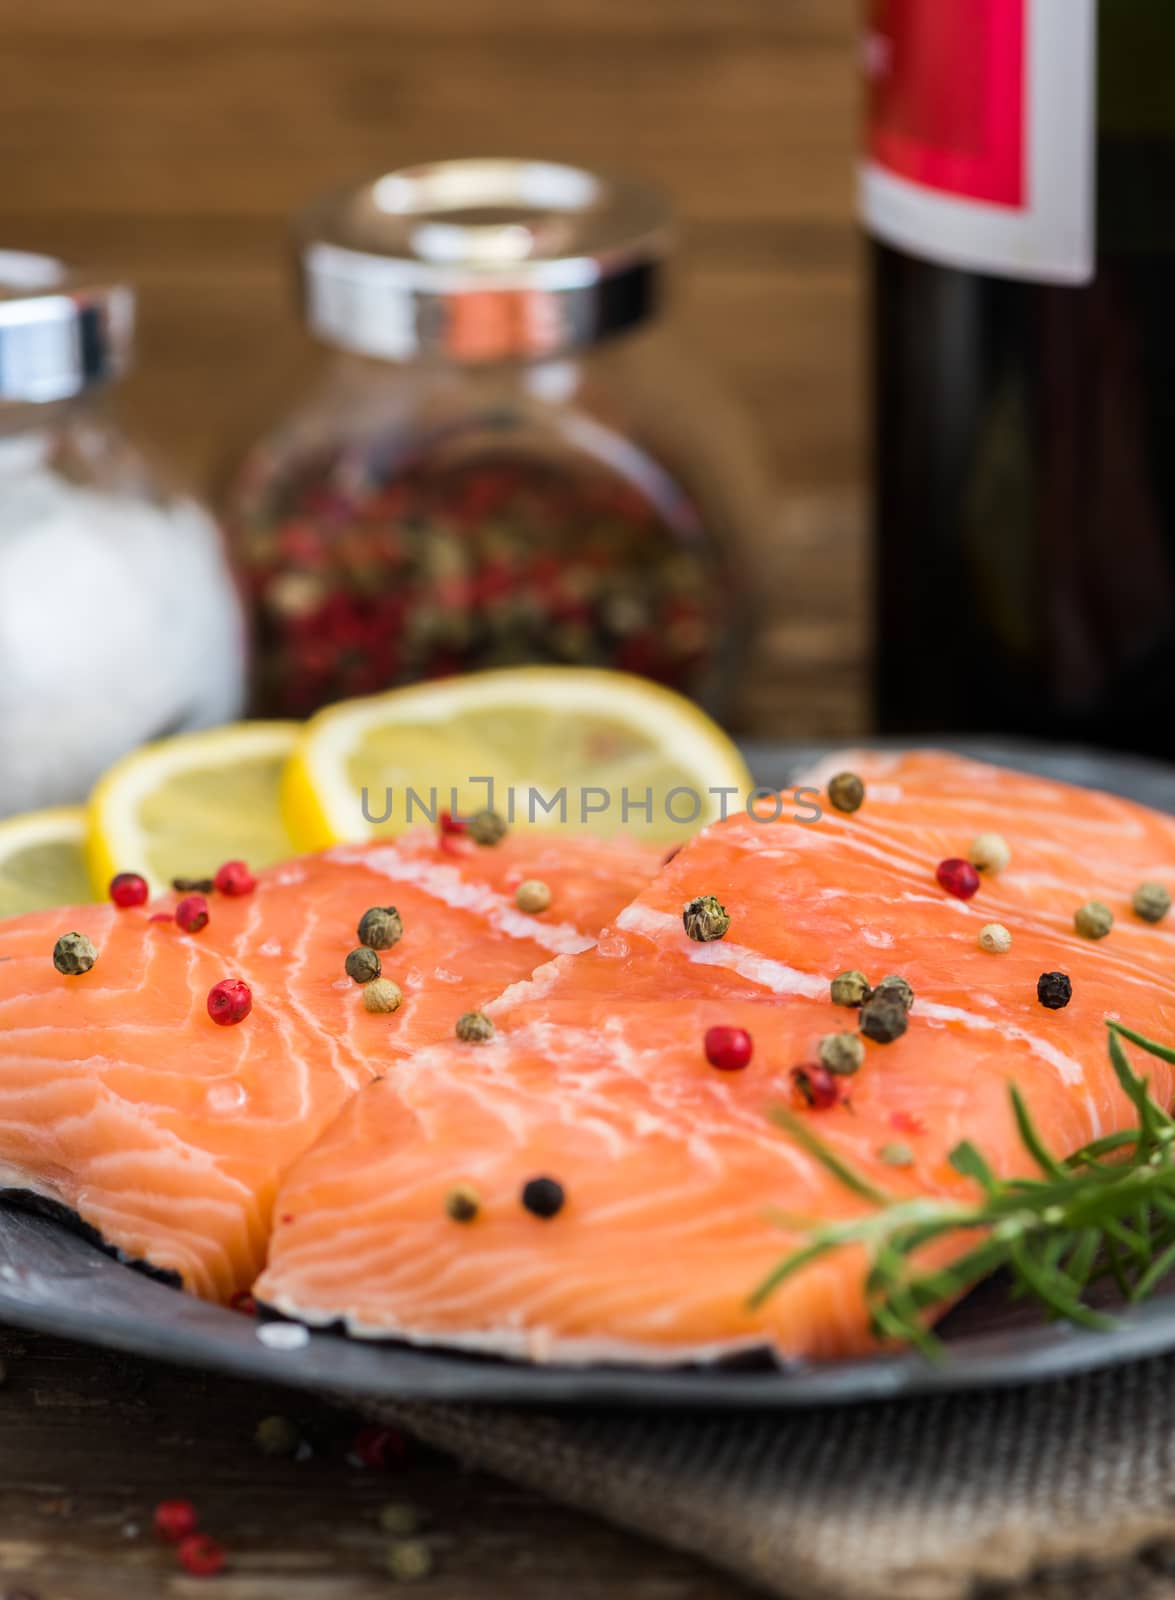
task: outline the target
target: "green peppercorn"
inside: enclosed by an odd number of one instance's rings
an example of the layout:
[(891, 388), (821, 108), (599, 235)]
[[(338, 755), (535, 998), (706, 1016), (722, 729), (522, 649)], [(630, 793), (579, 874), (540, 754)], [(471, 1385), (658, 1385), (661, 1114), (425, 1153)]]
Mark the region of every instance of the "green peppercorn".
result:
[(1099, 940), (1107, 936), (1113, 926), (1113, 914), (1103, 902), (1091, 900), (1079, 908), (1074, 915), (1074, 924), (1076, 932), (1084, 938), (1091, 940)]
[(481, 1012), (468, 1012), (459, 1017), (455, 1029), (457, 1038), (464, 1042), (485, 1043), (494, 1036), (494, 1025), (490, 1018)]
[(859, 1030), (869, 1038), (879, 1043), (890, 1043), (901, 1037), (908, 1029), (907, 1010), (901, 999), (885, 993), (874, 993), (861, 1007)]
[(375, 981), (381, 976), (382, 967), (378, 954), (369, 947), (361, 946), (352, 950), (346, 958), (345, 967), (348, 976), (356, 983), (362, 985)]
[(830, 781), (827, 787), (828, 798), (833, 807), (842, 813), (851, 814), (859, 810), (865, 798), (865, 785), (859, 776), (854, 773), (845, 771), (835, 775)]
[(95, 964), (98, 954), (96, 947), (86, 935), (75, 932), (63, 934), (56, 942), (53, 951), (53, 963), (57, 971), (65, 975), (82, 975), (90, 971)]
[(402, 1502), (389, 1502), (380, 1509), (379, 1518), (379, 1525), (384, 1532), (402, 1537), (409, 1536), (417, 1532), (425, 1520), (421, 1511), (415, 1506)]
[(822, 1065), (836, 1075), (851, 1076), (859, 1070), (865, 1059), (865, 1049), (859, 1037), (854, 1033), (843, 1032), (825, 1036), (819, 1043), (818, 1056)]
[(915, 1157), (909, 1146), (901, 1142), (892, 1142), (881, 1147), (877, 1152), (879, 1159), (887, 1164), (896, 1168), (905, 1168), (912, 1167), (915, 1163)]
[(1142, 883), (1135, 891), (1132, 900), (1132, 908), (1135, 914), (1148, 923), (1158, 923), (1167, 915), (1172, 903), (1171, 895), (1162, 884), (1151, 881)]
[(463, 1183), (455, 1186), (448, 1191), (445, 1197), (444, 1206), (446, 1213), (452, 1220), (462, 1223), (469, 1223), (476, 1219), (480, 1211), (480, 1197), (477, 1190), (471, 1184)]
[(683, 925), (688, 937), (697, 942), (709, 942), (722, 939), (730, 928), (731, 920), (725, 909), (714, 895), (704, 895), (693, 899), (682, 909)]
[(838, 1005), (854, 1008), (859, 1006), (869, 997), (871, 990), (867, 979), (862, 972), (853, 969), (841, 973), (832, 980), (830, 990), (832, 1002)]
[(395, 1012), (402, 1004), (403, 996), (399, 986), (390, 980), (380, 977), (364, 985), (362, 989), (363, 1006), (370, 1014), (386, 1014)]
[(433, 1570), (434, 1563), (431, 1551), (427, 1543), (418, 1539), (400, 1539), (389, 1545), (386, 1555), (386, 1569), (390, 1577), (396, 1582), (417, 1582), (427, 1578)]
[(254, 1441), (263, 1455), (274, 1457), (294, 1457), (302, 1444), (302, 1435), (297, 1425), (286, 1416), (274, 1415), (263, 1418), (254, 1431)]
[(549, 908), (551, 901), (551, 892), (547, 884), (539, 880), (526, 880), (518, 886), (515, 895), (515, 902), (519, 909), (528, 914), (540, 914)]
[(875, 994), (883, 992), (888, 996), (894, 996), (900, 1001), (907, 1012), (912, 1008), (915, 998), (915, 992), (912, 986), (906, 978), (900, 975), (890, 975), (883, 978), (874, 990)]
[(467, 833), (478, 844), (486, 847), (497, 845), (506, 835), (508, 830), (506, 820), (493, 810), (484, 809), (472, 815), (467, 825)]
[(403, 923), (397, 908), (393, 906), (368, 908), (359, 922), (357, 932), (360, 945), (375, 951), (382, 951), (393, 947), (403, 935)]

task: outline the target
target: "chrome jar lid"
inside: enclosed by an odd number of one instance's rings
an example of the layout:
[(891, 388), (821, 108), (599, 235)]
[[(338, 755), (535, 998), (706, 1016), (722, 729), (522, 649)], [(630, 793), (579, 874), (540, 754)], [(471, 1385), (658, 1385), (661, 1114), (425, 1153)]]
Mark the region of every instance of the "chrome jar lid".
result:
[(397, 361), (433, 356), (464, 362), (541, 359), (583, 347), (642, 323), (656, 311), (670, 232), (670, 215), (660, 192), (634, 180), (606, 178), (571, 166), (524, 160), (470, 159), (407, 167), (321, 199), (302, 219), (299, 238), (307, 321), (317, 338), (350, 351)]
[(78, 273), (53, 258), (32, 253), (0, 250), (0, 402), (48, 403), (65, 399), (120, 375), (128, 365), (133, 342), (134, 298), (131, 289)]

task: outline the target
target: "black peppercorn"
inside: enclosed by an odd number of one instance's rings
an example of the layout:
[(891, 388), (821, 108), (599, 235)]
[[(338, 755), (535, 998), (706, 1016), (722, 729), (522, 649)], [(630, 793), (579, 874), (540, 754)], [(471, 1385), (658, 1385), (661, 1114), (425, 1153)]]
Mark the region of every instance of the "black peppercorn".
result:
[(1041, 1005), (1051, 1010), (1060, 1010), (1068, 1005), (1072, 996), (1072, 986), (1070, 978), (1062, 972), (1046, 972), (1041, 975), (1037, 984), (1037, 996)]
[(560, 1212), (565, 1202), (565, 1193), (561, 1183), (551, 1178), (543, 1176), (531, 1179), (524, 1186), (522, 1192), (522, 1203), (525, 1209), (537, 1217), (544, 1219), (551, 1219)]
[(901, 1037), (908, 1029), (907, 1010), (901, 999), (892, 993), (876, 991), (861, 1007), (859, 1027), (861, 1032), (867, 1037), (878, 1043), (890, 1043)]

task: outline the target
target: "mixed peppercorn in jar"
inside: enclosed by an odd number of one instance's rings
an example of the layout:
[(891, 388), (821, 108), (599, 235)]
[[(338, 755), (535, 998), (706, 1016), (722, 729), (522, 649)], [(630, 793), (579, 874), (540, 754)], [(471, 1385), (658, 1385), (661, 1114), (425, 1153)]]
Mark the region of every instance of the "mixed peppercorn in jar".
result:
[(668, 223), (659, 197), (641, 186), (541, 163), (472, 161), (409, 169), (322, 202), (306, 220), (301, 253), (309, 328), (337, 352), (313, 395), (251, 453), (237, 481), (229, 515), (258, 630), (255, 709), (266, 714), (303, 715), (334, 699), (452, 672), (533, 662), (611, 666), (644, 674), (724, 710), (747, 620), (738, 559), (743, 536), (758, 515), (757, 474), (738, 425), (656, 325)]

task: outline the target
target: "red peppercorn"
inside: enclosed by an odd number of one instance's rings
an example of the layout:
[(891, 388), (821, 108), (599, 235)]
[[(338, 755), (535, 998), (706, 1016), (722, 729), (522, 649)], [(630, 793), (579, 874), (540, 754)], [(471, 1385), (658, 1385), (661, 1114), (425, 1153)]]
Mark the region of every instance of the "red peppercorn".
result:
[(175, 920), (183, 931), (193, 934), (200, 931), (209, 923), (209, 910), (207, 901), (203, 895), (193, 894), (179, 900), (175, 910)]
[(704, 1038), (704, 1047), (707, 1061), (718, 1070), (731, 1072), (743, 1070), (751, 1059), (753, 1046), (750, 1034), (743, 1028), (719, 1025), (707, 1028)]
[(244, 1315), (253, 1316), (257, 1314), (256, 1302), (252, 1294), (247, 1291), (236, 1291), (229, 1300), (229, 1309)]
[(197, 1515), (192, 1502), (186, 1499), (174, 1499), (160, 1502), (154, 1510), (154, 1524), (157, 1532), (168, 1542), (176, 1543), (194, 1533), (198, 1525)]
[(119, 873), (112, 878), (109, 888), (110, 899), (120, 910), (141, 906), (149, 899), (149, 887), (145, 878), (136, 873)]
[(210, 1577), (220, 1572), (225, 1564), (225, 1552), (221, 1544), (206, 1534), (193, 1533), (180, 1541), (177, 1550), (177, 1557), (180, 1564), (190, 1575), (198, 1577)]
[(460, 819), (455, 817), (447, 810), (442, 810), (438, 817), (438, 829), (441, 835), (460, 835), (466, 833), (467, 829), (466, 823)]
[(217, 871), (214, 878), (214, 887), (217, 892), (230, 897), (238, 897), (250, 894), (256, 886), (256, 880), (243, 861), (234, 860), (224, 863)]
[(975, 867), (969, 862), (961, 858), (951, 858), (941, 862), (936, 869), (936, 877), (940, 886), (950, 894), (962, 900), (970, 900), (980, 888), (980, 876)]
[(364, 1467), (380, 1470), (388, 1470), (397, 1466), (404, 1460), (408, 1449), (406, 1437), (396, 1429), (388, 1427), (370, 1426), (360, 1430), (353, 1441), (351, 1452)]
[(792, 1069), (791, 1078), (797, 1095), (802, 1105), (815, 1110), (829, 1109), (840, 1102), (841, 1090), (837, 1077), (819, 1062), (811, 1062)]
[(226, 979), (215, 985), (208, 994), (207, 1005), (208, 1014), (215, 1023), (225, 1026), (240, 1023), (252, 1010), (252, 994), (247, 984), (240, 980)]

